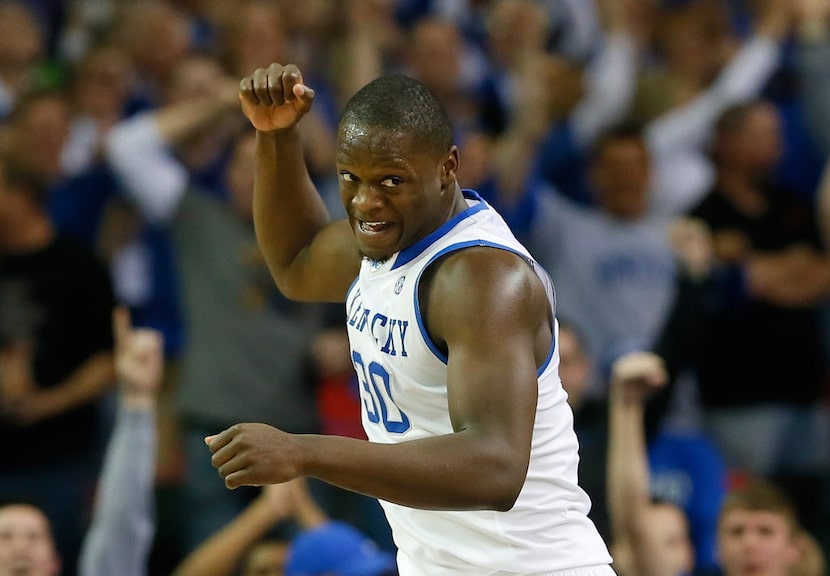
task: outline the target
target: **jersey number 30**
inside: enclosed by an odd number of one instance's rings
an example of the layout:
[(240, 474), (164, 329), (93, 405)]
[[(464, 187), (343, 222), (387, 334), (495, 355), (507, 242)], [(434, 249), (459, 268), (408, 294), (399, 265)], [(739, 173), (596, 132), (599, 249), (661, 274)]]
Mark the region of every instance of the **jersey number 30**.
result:
[(389, 433), (403, 433), (410, 429), (409, 417), (397, 407), (391, 395), (390, 376), (387, 370), (380, 364), (374, 361), (366, 365), (358, 352), (354, 351), (351, 356), (360, 381), (360, 394), (369, 421), (376, 424), (381, 423)]

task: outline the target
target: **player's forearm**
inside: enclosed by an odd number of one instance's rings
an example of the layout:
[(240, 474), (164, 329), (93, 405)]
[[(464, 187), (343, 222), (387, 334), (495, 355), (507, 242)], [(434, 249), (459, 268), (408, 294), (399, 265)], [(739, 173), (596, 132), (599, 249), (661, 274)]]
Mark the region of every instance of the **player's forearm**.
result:
[(519, 450), (470, 431), (394, 444), (380, 444), (342, 437), (310, 435), (298, 437), (305, 456), (304, 473), (349, 490), (413, 508), (451, 510), (506, 510), (512, 507), (526, 478), (528, 460)]
[(270, 270), (280, 288), (285, 291), (290, 284), (286, 276), (290, 274), (292, 265), (303, 250), (308, 247), (314, 237), (330, 220), (327, 210), (311, 180), (306, 167), (298, 128), (294, 127), (278, 134), (257, 132), (256, 167), (254, 189), (254, 222), (259, 243)]

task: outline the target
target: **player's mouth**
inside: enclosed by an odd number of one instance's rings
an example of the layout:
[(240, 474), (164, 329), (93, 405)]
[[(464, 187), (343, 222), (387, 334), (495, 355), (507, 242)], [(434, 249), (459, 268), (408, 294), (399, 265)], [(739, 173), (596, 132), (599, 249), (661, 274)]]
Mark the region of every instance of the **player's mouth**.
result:
[(361, 232), (368, 235), (372, 235), (380, 233), (387, 229), (391, 225), (387, 222), (379, 221), (359, 221), (358, 226)]
[(393, 222), (385, 221), (379, 221), (357, 220), (356, 225), (356, 234), (361, 253), (365, 256), (373, 259), (382, 260), (388, 258), (394, 252), (397, 241), (397, 237), (393, 232), (395, 225)]

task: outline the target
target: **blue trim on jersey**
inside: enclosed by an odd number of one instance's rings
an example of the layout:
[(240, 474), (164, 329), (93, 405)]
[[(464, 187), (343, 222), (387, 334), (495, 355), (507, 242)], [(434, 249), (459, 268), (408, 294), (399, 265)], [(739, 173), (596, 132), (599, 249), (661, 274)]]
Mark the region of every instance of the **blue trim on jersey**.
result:
[(541, 376), (549, 365), (554, 355), (557, 343), (556, 334), (554, 330), (552, 330), (551, 337), (552, 338), (551, 343), (550, 349), (548, 355), (546, 359), (537, 371), (537, 376)]
[(405, 265), (413, 260), (424, 251), (432, 244), (446, 234), (460, 222), (465, 219), (482, 210), (490, 209), (486, 203), (476, 191), (467, 189), (462, 190), (465, 199), (477, 200), (479, 203), (469, 207), (446, 222), (430, 234), (409, 247), (399, 252), (397, 257), (390, 270), (395, 270)]
[(484, 203), (484, 201), (480, 194), (476, 191), (471, 189), (462, 189), (462, 193), (465, 199), (476, 200)]
[[(345, 301), (345, 303), (348, 307), (350, 296), (353, 290), (358, 283), (360, 279), (360, 274), (358, 274), (352, 282), (347, 290)], [(348, 314), (348, 309), (347, 312)]]
[[(507, 251), (517, 255), (527, 262), (527, 255), (508, 246), (479, 239), (450, 245), (437, 253), (425, 264), (415, 282), (413, 292), (413, 305), (419, 331), (425, 343), (435, 356), (444, 364), (448, 364), (448, 358), (437, 346), (432, 340), (425, 327), (418, 298), (420, 282), (423, 274), (436, 260), (449, 253), (475, 246), (489, 247)], [(553, 357), (556, 341), (555, 333), (551, 331), (552, 343), (546, 360), (537, 371), (537, 376), (541, 376)]]

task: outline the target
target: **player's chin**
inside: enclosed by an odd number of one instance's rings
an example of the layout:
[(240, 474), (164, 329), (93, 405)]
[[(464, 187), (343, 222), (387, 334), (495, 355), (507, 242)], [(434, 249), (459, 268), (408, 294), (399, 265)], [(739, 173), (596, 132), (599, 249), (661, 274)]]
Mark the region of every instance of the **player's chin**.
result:
[(359, 251), (362, 257), (366, 258), (373, 261), (382, 262), (387, 260), (391, 257), (394, 252), (380, 250), (368, 248), (359, 247)]
[(396, 238), (393, 238), (392, 234), (386, 232), (382, 234), (367, 235), (360, 233), (357, 234), (357, 245), (361, 255), (372, 260), (383, 261), (388, 259), (398, 250), (397, 245)]

